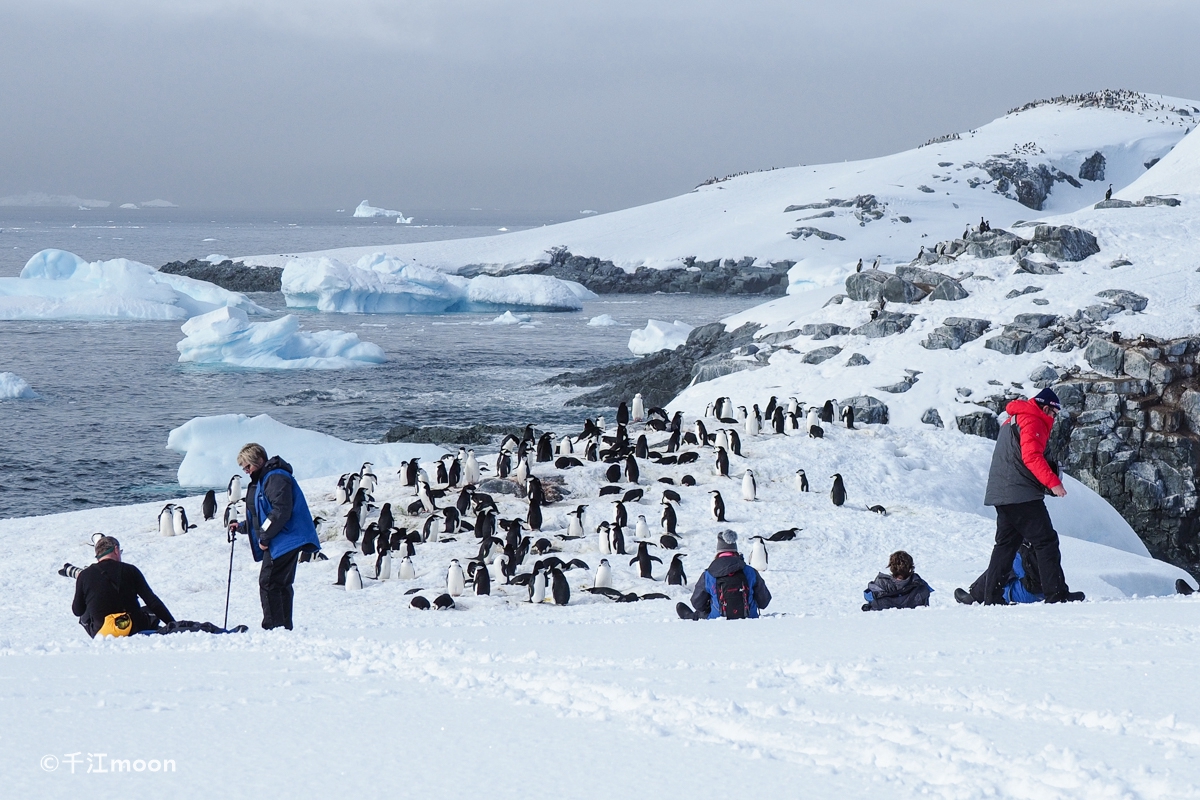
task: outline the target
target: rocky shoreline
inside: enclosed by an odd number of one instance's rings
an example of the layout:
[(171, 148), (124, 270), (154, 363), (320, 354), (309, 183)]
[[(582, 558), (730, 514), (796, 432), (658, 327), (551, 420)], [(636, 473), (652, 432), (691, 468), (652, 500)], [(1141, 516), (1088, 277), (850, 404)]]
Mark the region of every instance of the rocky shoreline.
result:
[(186, 262), (180, 261), (171, 262), (160, 267), (159, 272), (179, 275), (212, 283), (229, 291), (242, 292), (281, 292), (282, 268), (254, 266), (249, 266), (239, 261), (226, 260), (216, 264), (206, 261), (194, 259)]

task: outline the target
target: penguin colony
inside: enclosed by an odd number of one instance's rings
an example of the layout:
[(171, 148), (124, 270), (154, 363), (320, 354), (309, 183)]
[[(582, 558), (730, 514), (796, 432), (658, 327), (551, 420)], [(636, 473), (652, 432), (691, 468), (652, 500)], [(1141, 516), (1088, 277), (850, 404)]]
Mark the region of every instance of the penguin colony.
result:
[[(791, 436), (797, 449), (833, 446), (815, 441), (835, 419), (854, 431), (854, 415), (848, 406), (836, 411), (832, 400), (809, 407), (795, 398), (734, 406), (729, 397), (718, 398), (701, 418), (685, 425), (682, 413), (645, 407), (640, 394), (618, 408), (615, 426), (589, 418), (578, 431), (554, 432), (526, 426), (521, 436), (506, 436), (495, 453), (479, 454), (465, 447), (434, 461), (407, 460), (394, 475), (377, 476), (371, 463), (339, 477), (329, 496), (309, 498), (321, 540), (337, 562), (335, 587), (358, 592), (400, 582), (405, 604), (416, 610), (469, 608), (471, 596), (490, 596), (508, 603), (566, 605), (579, 596), (614, 602), (685, 598), (690, 590), (685, 560), (694, 546), (701, 563), (692, 562), (693, 580), (712, 554), (711, 535), (690, 537), (698, 525), (710, 531), (714, 522), (738, 526), (740, 504), (770, 503), (772, 494), (810, 491), (809, 478), (804, 469), (776, 483), (756, 473), (743, 443), (762, 437)], [(763, 573), (769, 570), (769, 544), (795, 541), (803, 529), (799, 525), (772, 533), (743, 529), (746, 562)], [(164, 536), (182, 535), (191, 528), (181, 505), (168, 504), (159, 516), (159, 531)], [(225, 518), (245, 518), (242, 476), (232, 477), (224, 498)], [(815, 480), (828, 486), (831, 504), (844, 507), (850, 496), (840, 473)], [(587, 475), (586, 484), (602, 483), (585, 497), (571, 489), (574, 475)], [(218, 495), (210, 491), (203, 501), (204, 520), (217, 518)], [(882, 505), (867, 509), (886, 516)]]

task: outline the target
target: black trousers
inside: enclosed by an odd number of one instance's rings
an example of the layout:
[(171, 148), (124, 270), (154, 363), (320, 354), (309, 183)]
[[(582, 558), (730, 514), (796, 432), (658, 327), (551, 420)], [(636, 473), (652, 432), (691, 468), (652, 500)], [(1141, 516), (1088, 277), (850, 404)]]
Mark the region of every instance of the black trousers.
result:
[(299, 548), (273, 559), (269, 552), (265, 550), (259, 577), (260, 595), (263, 612), (262, 629), (282, 627), (292, 630), (293, 585), (301, 549)]
[(997, 526), (995, 541), (984, 583), (983, 602), (989, 604), (1002, 602), (1002, 580), (1012, 568), (1013, 560), (1023, 540), (1030, 543), (1037, 561), (1044, 595), (1049, 600), (1065, 593), (1067, 588), (1061, 564), (1059, 540), (1043, 500), (1039, 499), (1025, 503), (996, 506)]

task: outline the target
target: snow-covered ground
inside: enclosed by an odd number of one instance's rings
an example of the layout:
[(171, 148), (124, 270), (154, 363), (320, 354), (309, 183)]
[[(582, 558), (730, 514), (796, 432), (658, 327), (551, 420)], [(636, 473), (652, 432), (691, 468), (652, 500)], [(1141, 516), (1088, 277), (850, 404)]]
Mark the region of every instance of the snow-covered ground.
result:
[(310, 332), (301, 330), (299, 317), (288, 315), (268, 322), (252, 323), (244, 312), (236, 308), (224, 307), (189, 320), (180, 328), (186, 337), (176, 345), (180, 353), (179, 361), (201, 364), (218, 364), (249, 368), (282, 369), (335, 369), (380, 364), (387, 360), (382, 348), (374, 344), (360, 341), (357, 334), (334, 330)]
[(267, 313), (265, 309), (238, 293), (228, 291), (213, 284), (179, 275), (161, 273), (149, 266), (124, 259), (90, 263), (71, 253), (51, 249), (41, 251), (30, 259), (18, 278), (0, 278), (0, 319), (129, 319), (182, 320), (227, 306), (249, 313)]

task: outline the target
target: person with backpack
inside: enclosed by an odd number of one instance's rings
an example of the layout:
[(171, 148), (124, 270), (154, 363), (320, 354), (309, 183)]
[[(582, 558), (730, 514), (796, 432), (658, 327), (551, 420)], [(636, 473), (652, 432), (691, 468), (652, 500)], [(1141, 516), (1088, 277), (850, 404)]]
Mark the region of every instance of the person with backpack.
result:
[(896, 608), (915, 608), (929, 605), (929, 597), (933, 590), (915, 571), (914, 562), (910, 554), (904, 551), (896, 551), (890, 555), (888, 566), (889, 573), (879, 573), (875, 579), (869, 583), (864, 595), (865, 602), (861, 611), (882, 610)]
[(1066, 491), (1056, 469), (1048, 463), (1044, 453), (1055, 418), (1062, 405), (1053, 389), (1045, 388), (1031, 399), (1012, 400), (1006, 407), (1009, 418), (1000, 428), (990, 467), (983, 504), (995, 507), (997, 518), (995, 541), (982, 589), (983, 605), (1004, 603), (1002, 590), (1016, 554), (1023, 541), (1029, 543), (1036, 561), (1047, 604), (1085, 600), (1084, 592), (1069, 592), (1062, 569), (1059, 540), (1044, 502), (1046, 493), (1064, 498)]
[(761, 609), (765, 609), (771, 601), (771, 595), (759, 572), (746, 564), (737, 549), (737, 534), (731, 530), (723, 530), (717, 534), (717, 552), (713, 561), (696, 582), (692, 597), (692, 608), (682, 601), (675, 606), (680, 619), (692, 620), (725, 618), (730, 619), (757, 618)]
[[(131, 564), (122, 563), (120, 544), (114, 536), (100, 536), (94, 544), (96, 563), (78, 572), (72, 609), (89, 636), (124, 636), (157, 629), (161, 623), (173, 623), (175, 619), (162, 601), (153, 593), (140, 570)], [(65, 575), (70, 566), (65, 564), (60, 573)], [(139, 602), (139, 598), (147, 604), (143, 607)]]
[(247, 520), (230, 524), (231, 532), (240, 532), (248, 535), (254, 560), (262, 562), (259, 579), (260, 596), (263, 612), (262, 628), (268, 630), (280, 627), (292, 630), (293, 584), (301, 551), (315, 552), (321, 550), (314, 523), (305, 498), (293, 475), (292, 466), (277, 456), (269, 458), (261, 444), (249, 443), (242, 448), (237, 457), (238, 463), (251, 478), (246, 495)]
[[(1004, 600), (1007, 604), (1040, 602), (1044, 600), (1037, 561), (1029, 542), (1023, 542), (1013, 560), (1011, 570), (1004, 579), (1002, 594)], [(969, 589), (955, 588), (954, 596), (957, 602), (967, 605), (983, 602), (987, 574), (986, 570), (971, 585)]]

